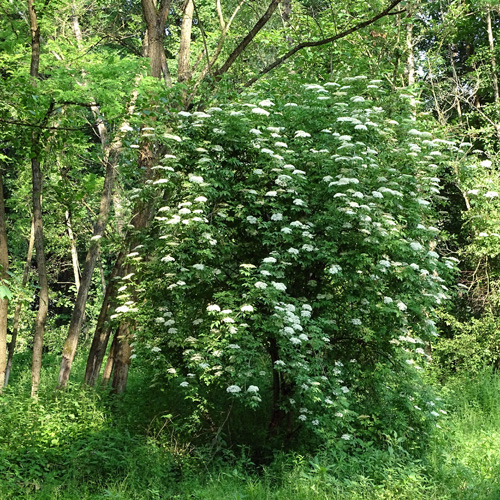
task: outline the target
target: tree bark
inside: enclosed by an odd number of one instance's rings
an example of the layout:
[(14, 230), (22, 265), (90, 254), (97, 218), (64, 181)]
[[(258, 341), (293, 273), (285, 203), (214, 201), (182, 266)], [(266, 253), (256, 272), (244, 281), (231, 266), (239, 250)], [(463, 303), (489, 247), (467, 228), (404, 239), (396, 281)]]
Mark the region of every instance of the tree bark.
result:
[[(106, 160), (106, 172), (103, 190), (101, 197), (99, 215), (94, 228), (82, 275), (81, 285), (78, 292), (67, 336), (63, 350), (61, 366), (58, 381), (58, 388), (64, 388), (69, 378), (72, 364), (76, 351), (79, 336), (85, 312), (85, 308), (99, 249), (99, 239), (104, 235), (104, 231), (107, 223), (112, 197), (112, 191), (115, 174), (115, 162), (108, 158)], [(121, 148), (121, 141), (111, 149), (116, 155)]]
[(129, 321), (125, 321), (120, 324), (118, 332), (116, 334), (117, 341), (114, 356), (114, 368), (112, 384), (113, 393), (120, 394), (124, 392), (126, 387), (130, 362), (132, 352), (129, 341), (130, 333), (132, 326)]
[(116, 351), (118, 340), (118, 330), (114, 336), (110, 349), (105, 368), (103, 373), (102, 380), (102, 385), (107, 386), (111, 377), (113, 370)]
[(186, 81), (190, 79), (190, 71), (189, 66), (190, 52), (192, 24), (194, 8), (194, 4), (193, 0), (186, 0), (181, 26), (180, 44), (179, 48), (178, 63), (178, 82)]
[[(5, 207), (3, 191), (3, 173), (0, 168), (0, 277), (2, 281), (8, 277), (7, 273), (9, 265), (5, 211)], [(8, 305), (9, 301), (7, 297), (0, 299), (0, 393), (1, 393), (5, 383), (7, 360), (7, 323)]]
[(272, 0), (263, 16), (256, 23), (230, 55), (226, 61), (217, 72), (217, 76), (219, 77), (226, 73), (235, 61), (252, 41), (259, 32), (267, 23), (278, 6), (281, 0)]
[(141, 0), (143, 15), (147, 26), (148, 46), (148, 51), (147, 55), (150, 60), (150, 75), (156, 78), (161, 78), (163, 75), (167, 82), (170, 80), (163, 43), (165, 32), (165, 27), (169, 12), (170, 6), (170, 0), (161, 0), (157, 9), (154, 0)]
[[(4, 385), (7, 386), (9, 381), (17, 339), (19, 327), (19, 321), (22, 305), (22, 301), (18, 300), (14, 314), (12, 334), (8, 349), (8, 354)], [(34, 225), (32, 220), (26, 261), (23, 273), (22, 282), (22, 287), (25, 287), (27, 283), (31, 266), (34, 243)]]

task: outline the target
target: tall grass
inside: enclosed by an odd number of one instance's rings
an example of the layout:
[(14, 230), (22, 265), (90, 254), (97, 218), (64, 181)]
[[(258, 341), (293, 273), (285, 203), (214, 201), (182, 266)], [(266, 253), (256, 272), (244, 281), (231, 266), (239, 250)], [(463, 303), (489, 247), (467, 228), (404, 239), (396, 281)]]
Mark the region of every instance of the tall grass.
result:
[(110, 402), (107, 393), (86, 389), (73, 383), (66, 392), (54, 392), (52, 386), (57, 374), (58, 362), (47, 361), (39, 401), (29, 400), (29, 378), (18, 377), (0, 399), (0, 499), (53, 500), (175, 500), (186, 499), (307, 500), (312, 499), (365, 500), (399, 499), (404, 500), (500, 500), (500, 377), (492, 371), (485, 371), (474, 378), (459, 378), (449, 381), (443, 390), (448, 410), (425, 450), (416, 455), (405, 450), (397, 436), (388, 439), (386, 446), (381, 448), (369, 443), (320, 450), (314, 455), (291, 453), (277, 453), (272, 461), (265, 465), (254, 464), (245, 449), (229, 450), (223, 455), (214, 456), (210, 450), (181, 445), (174, 436), (148, 432), (148, 427), (159, 408), (141, 379), (131, 380), (129, 396)]

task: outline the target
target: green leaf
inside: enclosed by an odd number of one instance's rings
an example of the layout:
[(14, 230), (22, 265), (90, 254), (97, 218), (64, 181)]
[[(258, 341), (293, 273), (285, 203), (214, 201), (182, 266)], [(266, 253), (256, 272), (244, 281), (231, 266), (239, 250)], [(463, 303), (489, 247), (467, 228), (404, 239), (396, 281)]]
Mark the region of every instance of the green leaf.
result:
[(10, 300), (12, 299), (12, 293), (10, 289), (5, 285), (0, 285), (0, 299), (4, 299), (6, 298)]

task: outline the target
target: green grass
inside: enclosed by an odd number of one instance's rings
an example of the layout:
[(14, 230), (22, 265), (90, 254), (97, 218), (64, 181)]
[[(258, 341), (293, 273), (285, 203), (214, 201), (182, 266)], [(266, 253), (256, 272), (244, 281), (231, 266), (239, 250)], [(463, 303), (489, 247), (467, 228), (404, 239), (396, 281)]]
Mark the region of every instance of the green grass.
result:
[(473, 379), (457, 379), (447, 382), (445, 389), (448, 410), (426, 449), (417, 456), (403, 450), (395, 439), (382, 449), (369, 444), (348, 449), (323, 449), (314, 456), (295, 452), (276, 454), (274, 460), (265, 465), (254, 464), (244, 449), (228, 451), (224, 456), (215, 456), (208, 451), (179, 441), (176, 435), (148, 432), (148, 426), (161, 407), (143, 387), (141, 378), (132, 379), (128, 396), (110, 403), (107, 392), (93, 391), (72, 383), (66, 392), (54, 392), (52, 388), (57, 373), (58, 361), (49, 359), (44, 368), (44, 381), (38, 402), (29, 400), (29, 375), (18, 377), (0, 399), (0, 499), (53, 500), (179, 500), (183, 499), (218, 500), (291, 500), (335, 499), (342, 500), (491, 500), (500, 499), (500, 377), (488, 370)]

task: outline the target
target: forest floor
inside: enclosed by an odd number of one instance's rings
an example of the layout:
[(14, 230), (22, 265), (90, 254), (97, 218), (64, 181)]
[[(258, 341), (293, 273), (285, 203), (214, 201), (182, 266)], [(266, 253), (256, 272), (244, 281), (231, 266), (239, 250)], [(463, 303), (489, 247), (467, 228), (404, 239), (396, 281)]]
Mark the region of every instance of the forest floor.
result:
[[(490, 372), (449, 381), (443, 391), (447, 402), (447, 416), (443, 419), (423, 452), (416, 457), (403, 449), (397, 437), (388, 440), (387, 450), (368, 446), (352, 455), (340, 455), (324, 450), (313, 456), (295, 453), (279, 454), (267, 466), (256, 466), (243, 452), (214, 459), (207, 455), (189, 453), (160, 446), (157, 434), (139, 429), (141, 410), (137, 402), (111, 409), (103, 405), (104, 395), (74, 385), (65, 393), (56, 395), (50, 388), (42, 389), (38, 402), (30, 401), (25, 392), (30, 380), (14, 379), (11, 387), (0, 396), (0, 500), (20, 499), (33, 500), (244, 500), (377, 500), (381, 499), (422, 500), (500, 500), (500, 376)], [(57, 368), (57, 361), (45, 363), (45, 379), (52, 380)]]

